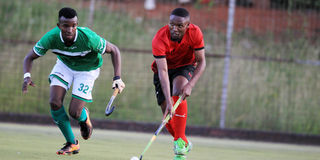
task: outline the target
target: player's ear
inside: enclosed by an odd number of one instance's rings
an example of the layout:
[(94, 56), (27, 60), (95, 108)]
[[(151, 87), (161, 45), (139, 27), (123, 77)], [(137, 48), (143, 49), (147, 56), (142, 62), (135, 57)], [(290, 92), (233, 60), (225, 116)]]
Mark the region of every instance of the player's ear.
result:
[(188, 20), (186, 28), (188, 28), (190, 24), (190, 20), (189, 22)]

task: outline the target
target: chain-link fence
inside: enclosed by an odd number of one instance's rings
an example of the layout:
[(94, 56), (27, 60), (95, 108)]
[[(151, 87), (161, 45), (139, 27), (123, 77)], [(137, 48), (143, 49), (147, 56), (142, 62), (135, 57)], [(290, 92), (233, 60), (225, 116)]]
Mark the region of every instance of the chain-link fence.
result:
[[(78, 10), (80, 26), (88, 26), (100, 35), (120, 47), (123, 55), (123, 78), (127, 86), (126, 90), (115, 103), (120, 106), (110, 119), (156, 122), (161, 119), (160, 109), (156, 105), (150, 65), (153, 60), (151, 49), (151, 41), (153, 36), (160, 27), (167, 24), (170, 11), (176, 7), (186, 7), (190, 13), (192, 23), (199, 25), (203, 32), (206, 45), (207, 65), (206, 71), (194, 89), (192, 95), (188, 100), (189, 112), (189, 124), (216, 127), (288, 132), (318, 134), (320, 130), (319, 124), (320, 120), (320, 77), (319, 68), (320, 51), (319, 44), (320, 18), (319, 1), (281, 0), (241, 0), (233, 1), (235, 6), (232, 18), (233, 26), (229, 37), (230, 47), (227, 53), (227, 36), (230, 6), (227, 0), (180, 0), (176, 1), (160, 0), (87, 0), (79, 1), (73, 0), (58, 2), (52, 0), (12, 1), (1, 0), (0, 22), (1, 47), (0, 62), (0, 83), (1, 91), (0, 98), (3, 103), (0, 107), (0, 112), (36, 113), (45, 114), (49, 113), (48, 97), (49, 93), (47, 77), (55, 61), (55, 56), (51, 54), (35, 62), (32, 73), (38, 87), (30, 89), (29, 94), (25, 95), (21, 94), (22, 72), (22, 62), (23, 58), (41, 36), (55, 26), (57, 21), (57, 11), (64, 6), (70, 6)], [(95, 84), (94, 95), (94, 102), (89, 105), (93, 117), (102, 118), (106, 99), (112, 94), (110, 89), (112, 73), (110, 58), (106, 55), (100, 76)], [(223, 97), (225, 101), (223, 106)]]

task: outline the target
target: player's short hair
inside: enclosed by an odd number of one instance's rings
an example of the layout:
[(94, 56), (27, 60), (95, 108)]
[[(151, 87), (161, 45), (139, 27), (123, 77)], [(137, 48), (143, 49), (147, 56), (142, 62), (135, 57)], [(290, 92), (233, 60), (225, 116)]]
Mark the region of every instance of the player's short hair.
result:
[(171, 15), (173, 15), (183, 17), (189, 17), (189, 12), (184, 8), (178, 8), (174, 9), (171, 13)]
[(60, 9), (58, 18), (59, 20), (62, 16), (69, 19), (73, 18), (77, 16), (77, 12), (73, 9), (68, 7), (63, 7), (65, 8)]

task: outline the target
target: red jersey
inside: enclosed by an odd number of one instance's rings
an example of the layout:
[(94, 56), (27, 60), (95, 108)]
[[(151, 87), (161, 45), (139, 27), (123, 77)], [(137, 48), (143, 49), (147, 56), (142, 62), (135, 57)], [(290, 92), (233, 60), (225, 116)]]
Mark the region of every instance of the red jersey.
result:
[[(167, 25), (163, 27), (157, 32), (152, 41), (152, 53), (155, 58), (163, 58), (165, 57), (167, 61), (168, 69), (173, 69), (188, 65), (196, 65), (195, 57), (194, 52), (196, 50), (200, 50), (204, 48), (204, 42), (202, 33), (199, 27), (195, 25), (190, 23), (190, 24), (183, 37), (180, 43), (171, 40), (169, 26)], [(154, 72), (157, 72), (157, 66), (154, 60), (151, 67)]]

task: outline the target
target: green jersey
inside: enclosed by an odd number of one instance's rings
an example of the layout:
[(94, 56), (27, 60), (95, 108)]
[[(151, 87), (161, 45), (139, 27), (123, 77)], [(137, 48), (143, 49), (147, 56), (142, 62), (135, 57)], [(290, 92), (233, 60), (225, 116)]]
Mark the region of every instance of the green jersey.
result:
[(60, 29), (56, 26), (55, 28), (46, 33), (36, 44), (33, 48), (34, 52), (38, 55), (41, 56), (45, 55), (48, 50), (51, 49), (53, 53), (57, 54), (58, 59), (59, 59), (71, 69), (77, 71), (88, 71), (96, 69), (102, 66), (103, 60), (101, 56), (105, 51), (106, 47), (106, 40), (102, 38), (90, 29), (86, 27), (77, 27), (76, 34), (74, 42), (71, 46), (67, 47), (64, 43)]

